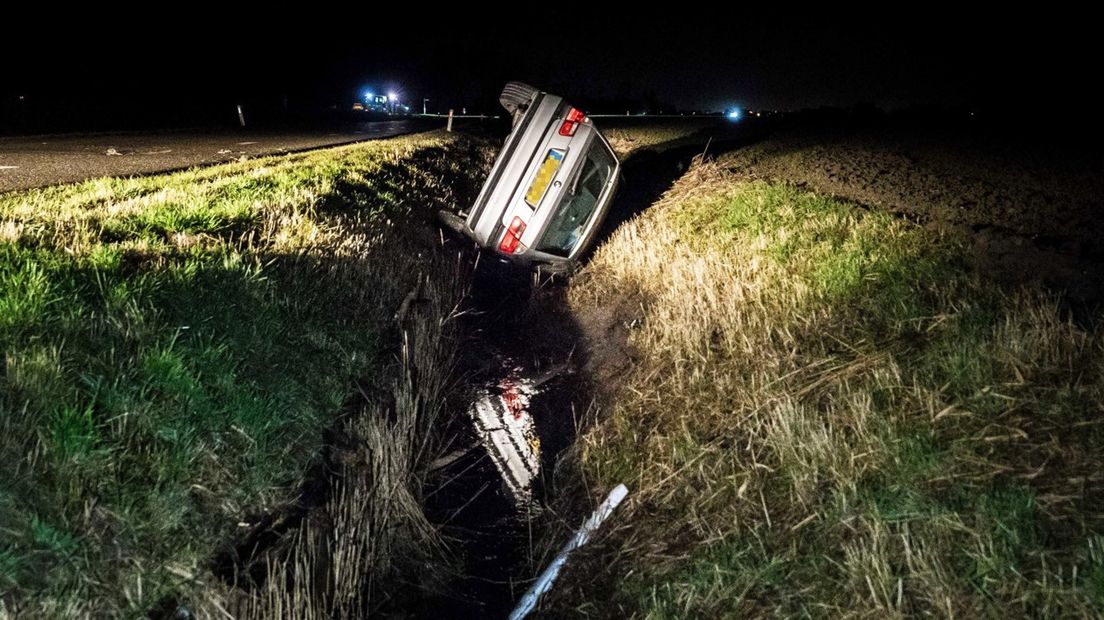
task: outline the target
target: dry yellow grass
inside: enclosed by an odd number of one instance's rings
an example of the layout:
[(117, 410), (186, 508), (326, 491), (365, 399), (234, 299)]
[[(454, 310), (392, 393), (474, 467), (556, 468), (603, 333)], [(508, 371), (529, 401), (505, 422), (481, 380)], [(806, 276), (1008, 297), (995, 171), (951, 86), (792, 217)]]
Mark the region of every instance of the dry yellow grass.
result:
[(668, 119), (662, 122), (650, 122), (641, 118), (623, 119), (610, 119), (611, 127), (606, 127), (604, 119), (597, 119), (598, 125), (618, 156), (623, 159), (636, 152), (689, 137), (696, 132), (719, 122), (717, 118), (695, 118), (689, 117), (684, 120), (674, 120)]
[(944, 238), (883, 213), (871, 212), (784, 185), (742, 181), (720, 163), (697, 163), (656, 205), (619, 229), (571, 285), (570, 304), (579, 313), (604, 304), (640, 308), (641, 318), (629, 337), (638, 357), (621, 385), (604, 386), (609, 407), (579, 439), (576, 451), (581, 478), (592, 488), (625, 482), (632, 498), (607, 535), (568, 569), (566, 585), (553, 602), (555, 612), (659, 618), (692, 617), (826, 616), (830, 617), (1100, 615), (1104, 595), (1101, 451), (1104, 441), (1099, 418), (1104, 400), (1104, 339), (1096, 327), (1073, 324), (1056, 299), (1036, 291), (1000, 291), (969, 274), (959, 239)]
[[(225, 612), (239, 619), (295, 618), (305, 620), (370, 617), (380, 612), (380, 606), (396, 598), (409, 599), (419, 591), (444, 589), (441, 569), (452, 561), (438, 531), (423, 513), (424, 478), (429, 461), (437, 455), (435, 442), (453, 362), (457, 305), (464, 293), (463, 287), (443, 265), (435, 265), (421, 287), (423, 301), (404, 322), (400, 355), (402, 369), (391, 388), (393, 407), (387, 410), (379, 402), (369, 402), (343, 426), (349, 448), (343, 456), (332, 499), (309, 516), (291, 539), (265, 553), (267, 580), (259, 588), (232, 588), (216, 584), (193, 607), (201, 617), (216, 617)], [(386, 585), (402, 582), (411, 592), (386, 591)]]

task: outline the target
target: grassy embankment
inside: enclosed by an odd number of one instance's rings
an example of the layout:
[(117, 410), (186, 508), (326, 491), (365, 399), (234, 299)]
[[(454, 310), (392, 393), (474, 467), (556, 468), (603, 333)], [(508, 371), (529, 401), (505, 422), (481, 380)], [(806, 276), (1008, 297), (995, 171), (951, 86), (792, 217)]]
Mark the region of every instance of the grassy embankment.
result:
[[(100, 181), (0, 195), (0, 615), (140, 615), (168, 600), (190, 601), (209, 584), (211, 556), (244, 533), (239, 521), (273, 509), (293, 498), (303, 474), (322, 446), (322, 430), (361, 408), (353, 394), (395, 394), (363, 407), (397, 412), (385, 424), (362, 420), (345, 426), (353, 455), (365, 444), (397, 448), (364, 484), (380, 484), (382, 474), (395, 477), (388, 488), (404, 490), (386, 530), (406, 532), (397, 521), (417, 518), (416, 489), (406, 489), (410, 472), (424, 456), (425, 402), (407, 407), (402, 396), (437, 390), (411, 386), (410, 367), (433, 362), (448, 343), (422, 342), (421, 333), (404, 337), (392, 316), (417, 281), (440, 295), (431, 306), (448, 313), (456, 265), (433, 257), (432, 240), (416, 237), (433, 208), (452, 205), (486, 159), (479, 146), (433, 133), (146, 178)], [(366, 489), (339, 485), (334, 493), (360, 496), (358, 515), (376, 506)], [(394, 541), (376, 540), (371, 554), (418, 554)], [(441, 338), (439, 319), (413, 325), (436, 325), (425, 338)]]
[(594, 120), (614, 150), (622, 160), (639, 151), (643, 151), (661, 146), (668, 147), (690, 138), (697, 132), (721, 125), (724, 121), (716, 117), (700, 118), (688, 117), (684, 119), (667, 119), (659, 123), (638, 118), (602, 118)]
[(971, 274), (963, 240), (787, 185), (740, 180), (722, 161), (696, 165), (654, 206), (618, 230), (571, 285), (570, 304), (580, 315), (610, 305), (637, 320), (628, 337), (637, 357), (621, 384), (601, 386), (604, 409), (576, 445), (580, 475), (595, 495), (623, 481), (633, 494), (601, 538), (571, 563), (552, 603), (555, 616), (582, 612), (598, 617), (898, 616), (928, 614), (945, 617), (1094, 616), (1104, 611), (1104, 478), (1100, 466), (1104, 445), (1104, 339), (1098, 325), (1073, 324), (1057, 299), (1035, 290), (1001, 290)]

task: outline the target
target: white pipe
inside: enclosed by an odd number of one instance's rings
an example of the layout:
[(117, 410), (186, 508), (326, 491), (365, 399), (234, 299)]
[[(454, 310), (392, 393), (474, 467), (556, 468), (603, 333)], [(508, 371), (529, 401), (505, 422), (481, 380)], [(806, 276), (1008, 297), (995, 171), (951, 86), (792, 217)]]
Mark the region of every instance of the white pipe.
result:
[(574, 536), (560, 551), (551, 563), (542, 573), (519, 602), (509, 617), (509, 620), (522, 620), (532, 611), (541, 596), (549, 590), (570, 553), (588, 542), (591, 536), (610, 515), (627, 495), (628, 489), (623, 483), (613, 489), (605, 500), (579, 529)]

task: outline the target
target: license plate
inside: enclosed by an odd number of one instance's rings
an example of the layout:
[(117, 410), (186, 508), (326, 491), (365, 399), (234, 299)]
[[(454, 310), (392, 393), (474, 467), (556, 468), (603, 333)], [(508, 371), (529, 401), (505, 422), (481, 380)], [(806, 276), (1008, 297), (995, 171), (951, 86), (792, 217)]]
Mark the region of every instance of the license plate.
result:
[(558, 171), (564, 157), (564, 151), (555, 149), (551, 149), (538, 170), (536, 175), (525, 197), (526, 202), (531, 206), (536, 207), (542, 198), (555, 175)]

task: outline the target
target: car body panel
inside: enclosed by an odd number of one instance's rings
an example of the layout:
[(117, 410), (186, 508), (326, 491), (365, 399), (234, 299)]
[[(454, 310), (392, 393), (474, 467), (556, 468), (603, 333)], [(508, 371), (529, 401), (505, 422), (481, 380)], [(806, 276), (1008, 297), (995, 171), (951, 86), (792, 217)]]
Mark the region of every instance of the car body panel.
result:
[[(501, 259), (523, 264), (569, 262), (578, 257), (592, 241), (616, 190), (620, 173), (620, 164), (608, 142), (588, 117), (580, 120), (573, 135), (563, 136), (559, 130), (572, 107), (559, 96), (535, 91), (525, 112), (516, 115), (514, 125), (475, 203), (465, 217), (466, 230), (462, 231)], [(580, 230), (573, 231), (574, 244), (565, 256), (535, 249), (558, 210), (577, 197), (570, 192), (593, 148), (593, 158), (606, 163), (608, 174), (596, 198), (593, 210)], [(515, 217), (526, 223), (515, 252), (503, 253), (499, 247)], [(551, 153), (560, 159), (558, 167), (546, 162)]]

